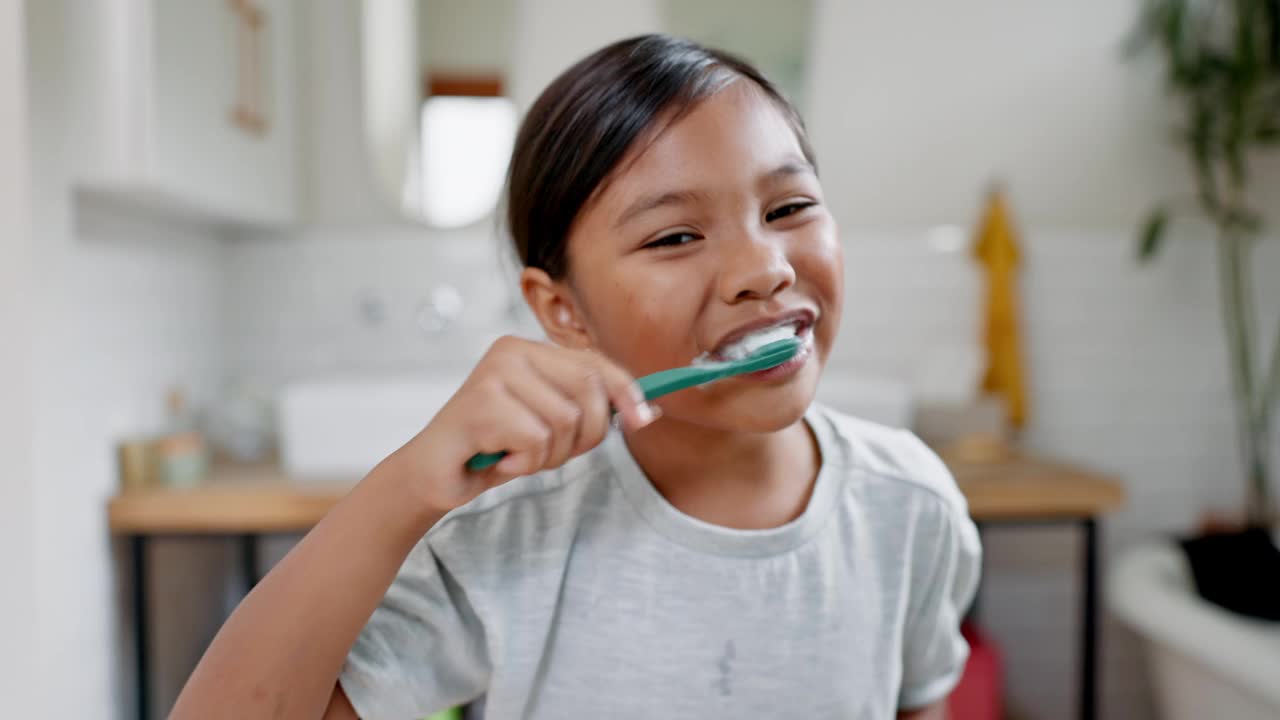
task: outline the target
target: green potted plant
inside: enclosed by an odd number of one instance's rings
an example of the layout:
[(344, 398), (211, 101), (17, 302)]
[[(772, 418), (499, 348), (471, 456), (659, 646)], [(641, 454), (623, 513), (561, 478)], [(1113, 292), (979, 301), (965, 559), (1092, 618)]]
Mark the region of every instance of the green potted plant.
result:
[(1165, 63), (1167, 90), (1183, 111), (1174, 128), (1173, 140), (1185, 153), (1195, 181), (1195, 198), (1163, 203), (1152, 210), (1141, 227), (1138, 249), (1140, 259), (1147, 262), (1158, 255), (1171, 220), (1186, 212), (1200, 215), (1213, 226), (1237, 431), (1248, 494), (1244, 516), (1246, 526), (1269, 527), (1275, 522), (1270, 443), (1280, 387), (1280, 327), (1272, 329), (1257, 326), (1250, 257), (1263, 229), (1263, 218), (1249, 203), (1251, 160), (1280, 146), (1280, 0), (1148, 0), (1143, 6), (1130, 49), (1134, 53), (1158, 49)]
[[(1225, 717), (1253, 720), (1280, 718), (1280, 652), (1269, 634), (1258, 632), (1258, 618), (1280, 621), (1280, 550), (1271, 534), (1275, 524), (1270, 443), (1280, 387), (1280, 328), (1259, 328), (1250, 259), (1263, 230), (1263, 217), (1250, 203), (1251, 162), (1280, 143), (1280, 0), (1145, 0), (1134, 34), (1132, 52), (1158, 51), (1164, 63), (1167, 90), (1181, 110), (1172, 137), (1186, 155), (1195, 183), (1195, 196), (1188, 201), (1163, 203), (1152, 210), (1140, 228), (1139, 259), (1150, 262), (1162, 247), (1170, 221), (1186, 212), (1200, 215), (1212, 225), (1239, 447), (1248, 495), (1242, 518), (1231, 531), (1203, 526), (1201, 535), (1176, 542), (1149, 542), (1129, 548), (1114, 561), (1108, 580), (1108, 603), (1114, 613), (1143, 639), (1160, 716), (1174, 720)], [(1247, 617), (1233, 618), (1208, 604), (1214, 603)]]
[[(1268, 531), (1275, 528), (1270, 442), (1280, 387), (1280, 329), (1258, 328), (1250, 258), (1262, 235), (1262, 215), (1249, 204), (1251, 162), (1280, 142), (1280, 0), (1145, 0), (1133, 38), (1133, 51), (1157, 50), (1164, 62), (1167, 91), (1180, 107), (1173, 138), (1189, 161), (1197, 193), (1189, 202), (1166, 202), (1151, 211), (1139, 232), (1138, 257), (1146, 262), (1157, 256), (1172, 218), (1195, 212), (1212, 224), (1236, 426), (1248, 498), (1241, 523), (1230, 532), (1209, 532), (1177, 542), (1147, 542), (1129, 548), (1114, 561), (1107, 585), (1107, 600), (1113, 613), (1143, 639), (1158, 711), (1171, 720), (1197, 720), (1203, 717), (1237, 717), (1252, 720), (1280, 718), (1280, 696), (1274, 679), (1280, 675), (1280, 653), (1269, 633), (1258, 633), (1258, 619), (1280, 620), (1280, 550)], [(1207, 603), (1212, 602), (1249, 618), (1231, 618)]]

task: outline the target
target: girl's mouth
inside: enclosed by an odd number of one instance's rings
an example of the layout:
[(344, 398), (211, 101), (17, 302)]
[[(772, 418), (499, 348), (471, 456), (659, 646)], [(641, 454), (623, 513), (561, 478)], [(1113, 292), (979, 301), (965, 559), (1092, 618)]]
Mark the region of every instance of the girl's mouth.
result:
[(744, 359), (770, 343), (792, 337), (799, 337), (803, 344), (797, 355), (783, 365), (746, 376), (751, 378), (768, 376), (774, 377), (783, 373), (777, 372), (792, 366), (800, 367), (812, 352), (814, 315), (807, 311), (792, 313), (775, 321), (731, 333), (713, 351), (705, 353), (694, 359), (693, 364), (734, 361)]
[(800, 330), (798, 322), (791, 322), (765, 328), (748, 333), (737, 340), (723, 346), (714, 353), (717, 359), (731, 361), (741, 360), (750, 356), (761, 348), (773, 342), (798, 336)]
[(799, 336), (802, 340), (802, 346), (793, 357), (780, 365), (753, 373), (737, 376), (737, 379), (749, 381), (759, 381), (763, 382), (774, 381), (791, 376), (797, 372), (807, 363), (813, 352), (813, 339), (811, 329), (805, 329)]

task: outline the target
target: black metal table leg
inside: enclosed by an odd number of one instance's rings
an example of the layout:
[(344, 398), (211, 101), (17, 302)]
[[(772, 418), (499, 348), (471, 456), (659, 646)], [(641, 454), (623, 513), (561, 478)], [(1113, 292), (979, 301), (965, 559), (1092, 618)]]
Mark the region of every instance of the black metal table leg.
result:
[(252, 590), (259, 580), (259, 567), (258, 536), (253, 534), (240, 535), (242, 576), (245, 584), (245, 592)]
[(1080, 716), (1083, 720), (1093, 720), (1096, 716), (1096, 671), (1098, 630), (1097, 625), (1097, 575), (1098, 529), (1096, 520), (1092, 517), (1081, 520), (1084, 534), (1083, 571), (1083, 607), (1082, 630), (1083, 638), (1081, 650), (1082, 654)]
[(147, 556), (147, 536), (142, 534), (130, 536), (129, 541), (133, 567), (132, 596), (134, 619), (138, 718), (142, 720), (149, 720), (150, 716), (149, 674), (150, 670), (147, 591), (148, 587)]

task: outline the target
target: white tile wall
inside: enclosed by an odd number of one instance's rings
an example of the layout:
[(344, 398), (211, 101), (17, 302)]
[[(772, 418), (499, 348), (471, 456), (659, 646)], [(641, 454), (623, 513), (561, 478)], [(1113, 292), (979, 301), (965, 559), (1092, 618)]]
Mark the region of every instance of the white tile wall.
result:
[[(122, 435), (157, 428), (164, 416), (164, 393), (179, 384), (197, 404), (218, 392), (224, 361), (221, 343), (225, 252), (214, 229), (188, 222), (142, 215), (75, 196), (76, 184), (101, 158), (99, 118), (88, 110), (100, 90), (81, 44), (65, 42), (78, 3), (25, 3), (27, 18), (31, 193), (30, 348), (32, 354), (31, 473), (35, 512), (32, 517), (37, 611), (31, 621), (38, 642), (35, 655), (26, 659), (43, 683), (37, 689), (41, 717), (135, 717), (131, 618), (122, 589), (129, 576), (107, 528), (106, 503), (117, 489), (114, 447)], [(227, 608), (223, 585), (227, 554), (199, 550), (172, 560), (157, 558), (154, 591), (163, 594), (184, 586), (196, 596), (157, 630), (155, 700), (168, 703), (191, 668), (185, 663), (208, 640), (201, 618), (219, 618)]]
[[(1141, 269), (1134, 261), (1132, 230), (1125, 227), (1070, 227), (1049, 224), (1024, 227), (1023, 320), (1035, 418), (1024, 439), (1031, 447), (1121, 476), (1131, 496), (1128, 507), (1105, 523), (1106, 554), (1150, 533), (1186, 530), (1203, 509), (1236, 507), (1243, 496), (1237, 476), (1211, 248), (1195, 228), (1182, 229), (1157, 263)], [(230, 251), (229, 366), (234, 374), (272, 384), (292, 377), (466, 366), (480, 354), (489, 336), (507, 327), (507, 295), (496, 243), (488, 227), (445, 235), (429, 230), (399, 227), (313, 230), (293, 238), (268, 238), (235, 244)], [(941, 254), (930, 249), (931, 227), (864, 227), (845, 221), (847, 291), (844, 326), (828, 373), (873, 374), (910, 382), (939, 350), (970, 344), (979, 332), (980, 279), (964, 253)], [(1010, 701), (1030, 718), (1073, 718), (1077, 677), (1078, 542), (1073, 532), (1053, 529), (994, 529), (987, 535), (988, 565), (981, 613), (1006, 652)], [(1133, 641), (1123, 629), (1107, 625), (1102, 692), (1108, 718), (1144, 718), (1151, 714), (1144, 671)], [(431, 341), (418, 334), (410, 319), (414, 303), (440, 281), (459, 286), (467, 300), (466, 332)], [(1280, 310), (1280, 241), (1262, 244), (1253, 263), (1264, 307)], [(354, 297), (371, 287), (387, 299), (387, 321), (379, 328), (362, 327)]]
[[(41, 628), (39, 663), (43, 677), (56, 678), (76, 667), (76, 679), (44, 697), (41, 711), (51, 717), (98, 715), (104, 697), (114, 698), (120, 718), (134, 713), (131, 617), (125, 588), (131, 572), (123, 544), (112, 543), (106, 525), (105, 503), (118, 490), (114, 446), (124, 436), (156, 430), (165, 422), (165, 393), (179, 385), (198, 406), (219, 392), (225, 363), (221, 340), (225, 252), (210, 228), (131, 215), (90, 203), (72, 203), (67, 195), (65, 211), (75, 218), (66, 235), (49, 232), (61, 223), (46, 223), (39, 237), (49, 263), (43, 277), (54, 303), (45, 317), (35, 429), (40, 487), (39, 518), (40, 607), (48, 621)], [(151, 595), (159, 608), (153, 625), (154, 707), (167, 708), (211, 636), (230, 601), (224, 580), (236, 557), (226, 545), (204, 545), (176, 555), (166, 547), (153, 555)]]
[(19, 3), (0, 3), (0, 159), (0, 227), (4, 228), (0, 246), (0, 327), (4, 327), (4, 348), (0, 353), (0, 478), (0, 567), (4, 567), (5, 589), (0, 594), (0, 637), (5, 637), (5, 651), (0, 658), (0, 693), (6, 698), (7, 712), (17, 716), (33, 716), (38, 705), (41, 679), (30, 660), (39, 645), (34, 619), (38, 608), (34, 518), (37, 493), (32, 454), (30, 416), (36, 399), (31, 387), (34, 371), (32, 340), (36, 323), (33, 316), (33, 267), (29, 130), (23, 5)]
[[(240, 379), (269, 386), (298, 377), (466, 369), (482, 353), (490, 337), (509, 328), (508, 312), (516, 286), (504, 280), (512, 266), (505, 264), (491, 225), (485, 224), (447, 233), (408, 225), (311, 228), (299, 233), (247, 238), (230, 246), (226, 329), (231, 373)], [(454, 287), (463, 297), (465, 308), (456, 328), (426, 334), (415, 320), (433, 290), (442, 286)], [(380, 320), (368, 320), (363, 309), (370, 301), (380, 307)]]

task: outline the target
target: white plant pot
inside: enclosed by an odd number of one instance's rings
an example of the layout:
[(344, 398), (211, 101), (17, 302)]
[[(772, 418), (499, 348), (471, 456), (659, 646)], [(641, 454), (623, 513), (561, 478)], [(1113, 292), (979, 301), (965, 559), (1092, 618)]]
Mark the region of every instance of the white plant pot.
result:
[(1114, 614), (1143, 638), (1160, 718), (1167, 720), (1275, 720), (1280, 717), (1280, 623), (1269, 623), (1240, 616), (1207, 602), (1197, 594), (1190, 568), (1182, 549), (1171, 542), (1147, 544), (1128, 550), (1113, 564), (1108, 581), (1108, 604)]

